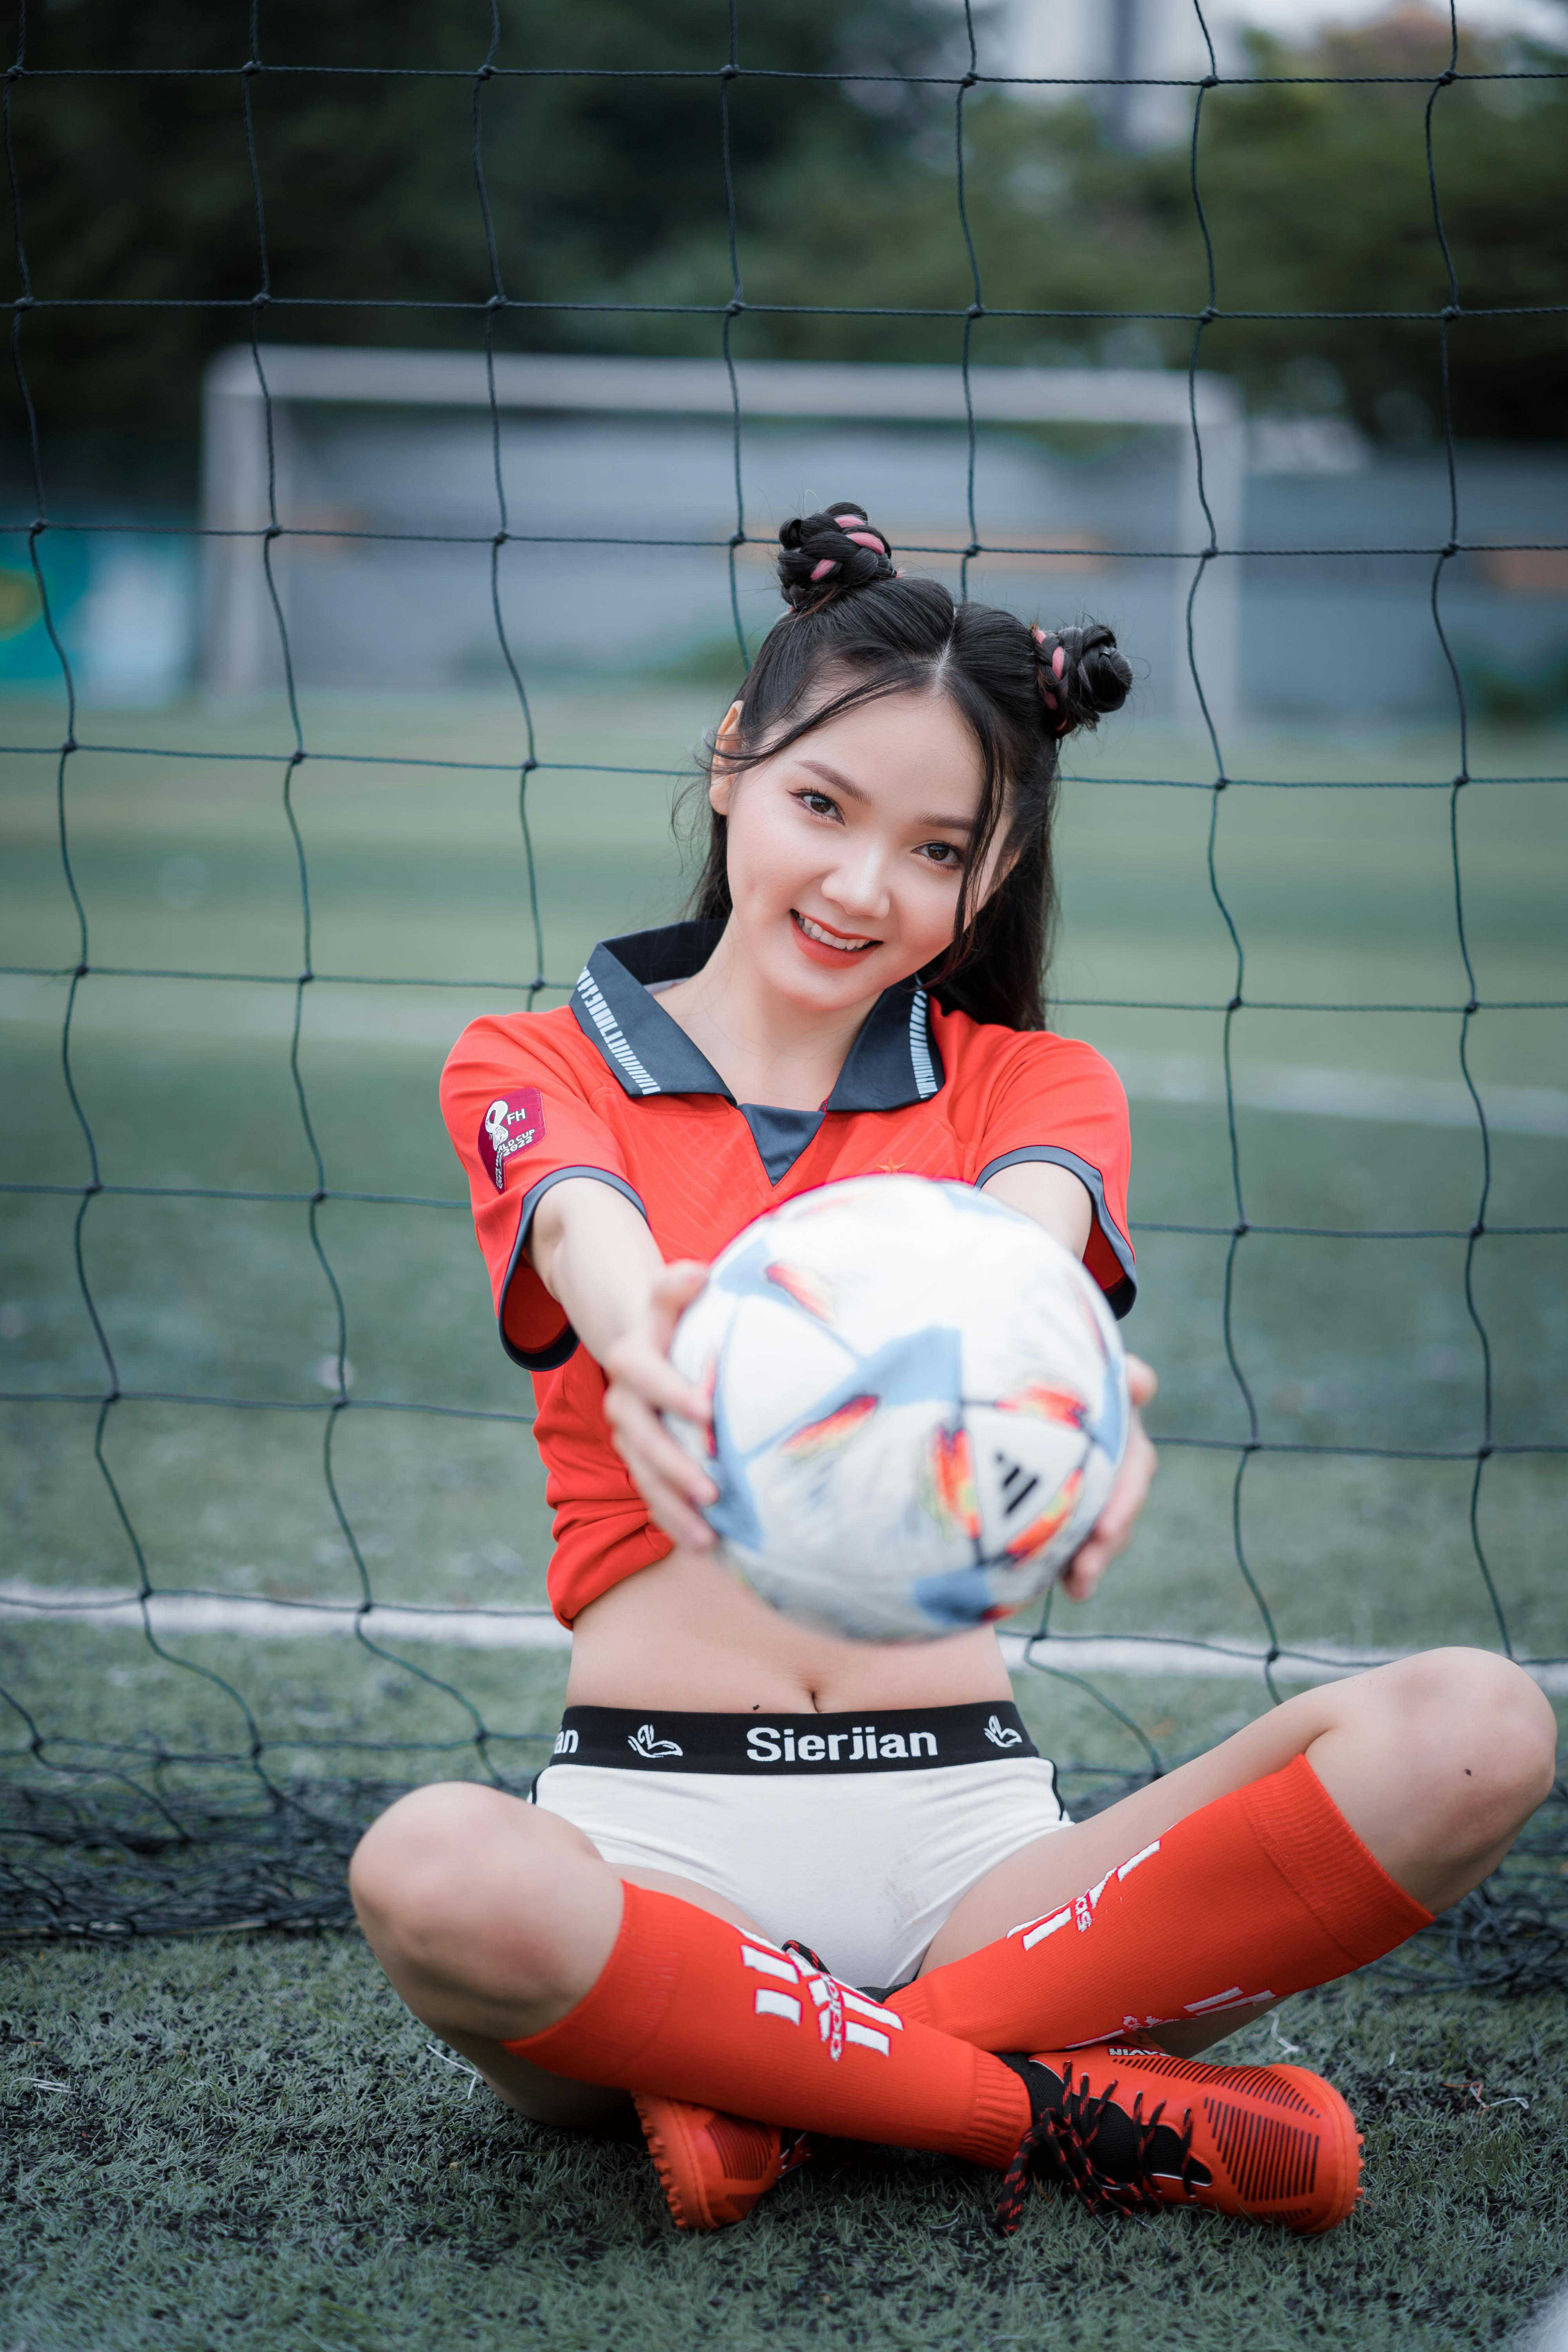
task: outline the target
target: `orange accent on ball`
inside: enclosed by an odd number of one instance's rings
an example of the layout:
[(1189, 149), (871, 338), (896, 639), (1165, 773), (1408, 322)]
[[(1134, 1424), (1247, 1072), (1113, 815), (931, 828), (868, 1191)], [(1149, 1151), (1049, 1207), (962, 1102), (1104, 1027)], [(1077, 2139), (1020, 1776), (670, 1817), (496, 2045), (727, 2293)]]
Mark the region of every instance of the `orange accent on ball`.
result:
[(972, 1540), (979, 1538), (981, 1517), (968, 1430), (961, 1424), (955, 1429), (940, 1428), (933, 1435), (929, 1461), (931, 1492), (938, 1517)]
[(996, 1410), (1026, 1414), (1082, 1431), (1086, 1423), (1087, 1408), (1083, 1400), (1074, 1392), (1062, 1391), (1042, 1384), (1033, 1384), (1006, 1398), (997, 1400)]
[(878, 1409), (879, 1400), (874, 1395), (865, 1394), (854, 1397), (818, 1422), (807, 1424), (784, 1442), (781, 1450), (791, 1458), (804, 1459), (844, 1444)]
[(812, 1276), (801, 1269), (777, 1261), (765, 1269), (766, 1279), (783, 1290), (807, 1312), (825, 1323), (834, 1320), (831, 1296), (824, 1286)]

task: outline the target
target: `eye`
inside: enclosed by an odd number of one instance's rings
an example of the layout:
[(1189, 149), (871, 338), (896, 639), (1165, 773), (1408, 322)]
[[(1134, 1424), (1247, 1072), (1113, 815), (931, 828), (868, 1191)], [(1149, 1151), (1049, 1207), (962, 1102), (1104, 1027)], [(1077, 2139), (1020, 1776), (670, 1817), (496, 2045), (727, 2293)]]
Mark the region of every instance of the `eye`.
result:
[(941, 871), (955, 872), (962, 868), (964, 859), (963, 852), (952, 844), (939, 842), (924, 844), (919, 853)]
[(814, 788), (807, 788), (793, 795), (812, 815), (828, 817), (838, 815), (837, 805), (828, 794)]

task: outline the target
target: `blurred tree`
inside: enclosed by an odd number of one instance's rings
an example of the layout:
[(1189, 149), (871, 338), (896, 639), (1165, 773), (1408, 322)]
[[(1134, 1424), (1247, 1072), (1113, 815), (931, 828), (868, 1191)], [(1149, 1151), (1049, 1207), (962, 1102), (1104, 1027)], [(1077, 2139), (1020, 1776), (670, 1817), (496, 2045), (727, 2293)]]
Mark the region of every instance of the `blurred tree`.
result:
[[(56, 0), (30, 21), (25, 73), (8, 87), (21, 217), (34, 296), (90, 306), (24, 314), (21, 355), (47, 425), (190, 437), (205, 356), (246, 334), (262, 272), (243, 115), (247, 8), (199, 0)], [(1448, 299), (1426, 181), (1423, 115), (1443, 55), (1429, 12), (1412, 9), (1306, 49), (1252, 43), (1258, 75), (1415, 75), (1415, 79), (1218, 89), (1205, 97), (1198, 162), (1222, 312), (1422, 311), (1422, 320), (1226, 318), (1205, 331), (1201, 363), (1240, 375), (1258, 406), (1346, 408), (1373, 430), (1400, 439), (1429, 433), (1441, 409), (1436, 310)], [(720, 127), (729, 10), (718, 0), (583, 0), (569, 13), (537, 0), (503, 0), (498, 64), (531, 71), (486, 82), (480, 101), (484, 165), (505, 297), (497, 336), (508, 347), (713, 352), (731, 281)], [(896, 78), (952, 69), (952, 11), (935, 0), (795, 0), (790, 8), (740, 7), (742, 76), (730, 84), (733, 177), (745, 299), (736, 348), (760, 355), (951, 358), (972, 292), (953, 193), (953, 89)], [(259, 327), (268, 339), (474, 345), (492, 284), (473, 173), (474, 75), (490, 42), (487, 0), (265, 1), (250, 93), (269, 267)], [(981, 89), (965, 100), (966, 193), (987, 308), (973, 343), (978, 360), (1091, 357), (1184, 364), (1191, 323), (1146, 313), (1196, 312), (1207, 293), (1185, 144), (1129, 154), (1087, 105), (1044, 109)], [(1568, 301), (1568, 80), (1459, 81), (1436, 98), (1433, 138), (1447, 232), (1466, 307)], [(1450, 336), (1456, 415), (1461, 432), (1520, 438), (1568, 435), (1568, 321), (1560, 316), (1458, 320)], [(1468, 40), (1460, 62), (1471, 73), (1510, 61), (1561, 75), (1568, 58), (1540, 47), (1504, 52)]]
[[(56, 0), (29, 16), (25, 74), (7, 88), (30, 290), (41, 301), (139, 306), (37, 311), (26, 318), (22, 356), (41, 412), (53, 425), (185, 429), (195, 425), (201, 361), (219, 345), (246, 338), (263, 275), (244, 116), (248, 81), (268, 263), (259, 330), (270, 339), (463, 345), (479, 342), (491, 278), (474, 172), (475, 76), (490, 46), (489, 1), (265, 0), (259, 12), (260, 73), (241, 76), (250, 40), (241, 0)], [(480, 104), (484, 170), (504, 291), (511, 302), (616, 300), (624, 278), (718, 224), (721, 257), (694, 299), (720, 306), (730, 297), (719, 74), (730, 53), (723, 0), (588, 0), (567, 13), (542, 0), (503, 0), (497, 65), (531, 70), (487, 81)], [(742, 230), (752, 228), (778, 162), (808, 136), (826, 153), (901, 155), (906, 106), (872, 117), (853, 102), (833, 68), (920, 71), (952, 31), (951, 12), (929, 0), (797, 0), (744, 25), (746, 62), (758, 77), (734, 94)], [(504, 317), (503, 339), (520, 347), (616, 343), (613, 317), (521, 310)], [(14, 257), (6, 296), (22, 291)]]
[[(1255, 37), (1249, 69), (1260, 76), (1414, 76), (1409, 81), (1275, 82), (1205, 97), (1196, 175), (1214, 249), (1216, 307), (1229, 315), (1203, 334), (1199, 363), (1240, 377), (1255, 408), (1346, 410), (1374, 434), (1399, 442), (1434, 432), (1443, 407), (1438, 312), (1450, 298), (1426, 168), (1425, 115), (1435, 76), (1447, 61), (1447, 29), (1427, 10), (1405, 9), (1382, 23), (1295, 50)], [(1129, 154), (1088, 104), (1043, 111), (990, 95), (967, 108), (965, 193), (988, 313), (972, 341), (975, 357), (1185, 364), (1208, 286), (1203, 239), (1193, 201), (1189, 142)], [(1450, 371), (1457, 429), (1472, 436), (1568, 439), (1568, 54), (1535, 46), (1507, 49), (1466, 39), (1460, 67), (1477, 74), (1512, 64), (1544, 77), (1531, 81), (1460, 81), (1439, 91), (1433, 110), (1433, 162), (1462, 305), (1471, 310), (1556, 305), (1560, 315), (1460, 319), (1450, 330)], [(855, 175), (797, 152), (776, 162), (766, 228), (745, 247), (747, 296), (765, 302), (963, 307), (972, 296), (955, 213), (952, 161), (926, 130), (909, 144), (895, 173), (872, 158)], [(961, 324), (827, 319), (748, 322), (775, 348), (910, 358), (955, 351)], [(696, 283), (691, 257), (660, 255), (637, 281), (648, 289)], [(1426, 314), (1326, 320), (1319, 311)]]

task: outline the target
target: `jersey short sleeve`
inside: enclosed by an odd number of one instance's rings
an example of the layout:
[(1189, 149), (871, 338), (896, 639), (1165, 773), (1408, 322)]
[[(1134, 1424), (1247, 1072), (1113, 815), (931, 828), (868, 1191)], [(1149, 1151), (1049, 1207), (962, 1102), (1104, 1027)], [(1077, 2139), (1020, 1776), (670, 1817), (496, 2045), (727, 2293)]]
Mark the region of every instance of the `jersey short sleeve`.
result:
[(1128, 1234), (1126, 1197), (1131, 1150), (1126, 1094), (1111, 1065), (1088, 1043), (1047, 1033), (1021, 1033), (1012, 1040), (989, 1092), (979, 1127), (973, 1182), (981, 1187), (1003, 1168), (1033, 1161), (1062, 1165), (1081, 1179), (1093, 1202), (1093, 1225), (1083, 1258), (1118, 1317), (1126, 1315), (1136, 1297), (1136, 1262)]
[(479, 1244), (489, 1271), (502, 1345), (510, 1358), (531, 1371), (547, 1371), (567, 1361), (577, 1340), (560, 1307), (536, 1276), (524, 1254), (534, 1213), (550, 1188), (568, 1177), (592, 1177), (611, 1185), (647, 1214), (626, 1170), (620, 1145), (610, 1125), (594, 1108), (596, 1075), (584, 1067), (556, 1014), (520, 1014), (479, 1018), (464, 1031), (443, 1069), (439, 1098), (448, 1133), (468, 1177)]

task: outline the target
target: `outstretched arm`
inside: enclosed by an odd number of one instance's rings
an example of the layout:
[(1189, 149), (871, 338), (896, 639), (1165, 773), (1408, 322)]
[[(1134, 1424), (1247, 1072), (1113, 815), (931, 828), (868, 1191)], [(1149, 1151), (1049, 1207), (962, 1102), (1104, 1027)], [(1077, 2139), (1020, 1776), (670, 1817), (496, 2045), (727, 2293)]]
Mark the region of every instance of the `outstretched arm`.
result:
[(700, 1510), (717, 1496), (717, 1488), (697, 1462), (668, 1433), (658, 1416), (668, 1410), (707, 1426), (707, 1401), (669, 1364), (668, 1350), (679, 1313), (702, 1287), (707, 1268), (690, 1262), (666, 1265), (642, 1214), (622, 1194), (596, 1180), (574, 1178), (553, 1185), (538, 1205), (528, 1244), (529, 1258), (545, 1287), (563, 1307), (581, 1342), (608, 1375), (604, 1411), (616, 1445), (656, 1523), (681, 1547), (710, 1549), (715, 1540)]
[[(1060, 1589), (1073, 1601), (1089, 1600), (1111, 1560), (1126, 1547), (1148, 1495), (1157, 1464), (1157, 1454), (1143, 1427), (1140, 1408), (1152, 1402), (1159, 1387), (1155, 1372), (1141, 1359), (1129, 1353), (1127, 1366), (1132, 1408), (1126, 1451), (1114, 1486), (1095, 1528), (1060, 1579)], [(1022, 1162), (998, 1171), (983, 1189), (1009, 1206), (1036, 1220), (1080, 1259), (1089, 1242), (1093, 1209), (1088, 1190), (1072, 1171), (1052, 1162)]]

